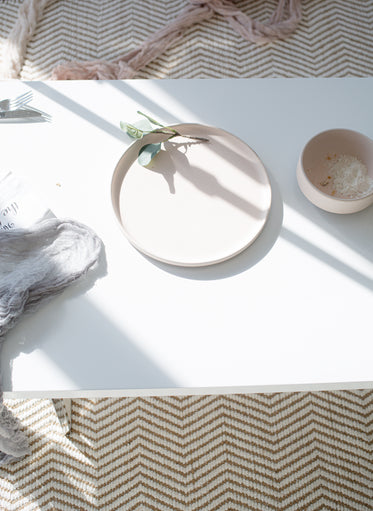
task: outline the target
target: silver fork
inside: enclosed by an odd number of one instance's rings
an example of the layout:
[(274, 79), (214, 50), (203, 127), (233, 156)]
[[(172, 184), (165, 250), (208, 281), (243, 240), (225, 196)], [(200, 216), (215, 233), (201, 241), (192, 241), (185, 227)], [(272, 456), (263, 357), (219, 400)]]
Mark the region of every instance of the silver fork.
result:
[(28, 92), (22, 94), (15, 98), (11, 99), (5, 99), (0, 101), (0, 111), (4, 111), (15, 110), (25, 105), (32, 100), (32, 91), (28, 91)]

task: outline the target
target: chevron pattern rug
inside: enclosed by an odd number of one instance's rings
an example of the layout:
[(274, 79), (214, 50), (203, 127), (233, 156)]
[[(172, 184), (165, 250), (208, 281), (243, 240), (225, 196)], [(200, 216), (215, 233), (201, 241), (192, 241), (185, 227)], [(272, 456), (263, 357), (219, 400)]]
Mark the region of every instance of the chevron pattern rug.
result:
[[(295, 33), (287, 39), (262, 46), (247, 42), (232, 29), (223, 17), (216, 15), (210, 20), (190, 28), (182, 39), (139, 73), (139, 78), (302, 77), (323, 77), (369, 76), (373, 75), (373, 3), (369, 0), (302, 0), (302, 21)], [(188, 0), (86, 0), (56, 0), (48, 4), (26, 49), (26, 54), (20, 77), (25, 80), (49, 79), (53, 69), (62, 62), (74, 60), (113, 60), (132, 50), (158, 29), (170, 23), (187, 4)], [(268, 21), (279, 0), (236, 0), (237, 7), (252, 18), (261, 21)], [(23, 0), (7, 0), (0, 3), (0, 42), (5, 41), (16, 21), (18, 8)]]
[(373, 391), (341, 391), (335, 392), (135, 398), (77, 399), (72, 402), (72, 429), (69, 436), (65, 436), (51, 402), (47, 400), (17, 400), (6, 402), (21, 419), (30, 439), (32, 454), (21, 462), (0, 468), (0, 510), (73, 510), (230, 511), (234, 510), (281, 511), (317, 510), (364, 511), (373, 510)]

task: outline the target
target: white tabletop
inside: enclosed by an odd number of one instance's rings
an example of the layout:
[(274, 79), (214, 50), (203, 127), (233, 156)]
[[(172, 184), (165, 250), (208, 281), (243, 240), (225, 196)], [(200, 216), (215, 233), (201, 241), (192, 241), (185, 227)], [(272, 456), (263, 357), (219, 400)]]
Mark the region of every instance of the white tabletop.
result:
[[(30, 316), (24, 317), (7, 335), (1, 355), (1, 367), (5, 397), (96, 395), (135, 395), (373, 387), (372, 344), (373, 207), (352, 215), (338, 215), (324, 212), (307, 201), (298, 188), (295, 175), (297, 161), (303, 145), (316, 132), (335, 127), (353, 128), (373, 138), (373, 79), (335, 79), (163, 80), (60, 82), (0, 82), (0, 97), (28, 87), (34, 91), (33, 105), (53, 115), (52, 123), (0, 124), (1, 166), (28, 180), (56, 216), (73, 218), (92, 227), (104, 242), (106, 259), (88, 278)], [(154, 261), (138, 252), (122, 234), (111, 205), (110, 186), (114, 167), (131, 141), (119, 127), (120, 120), (135, 121), (139, 109), (167, 123), (190, 122), (219, 127), (241, 138), (259, 155), (269, 174), (273, 195), (270, 216), (259, 238), (241, 254), (225, 262), (202, 268), (183, 268)]]

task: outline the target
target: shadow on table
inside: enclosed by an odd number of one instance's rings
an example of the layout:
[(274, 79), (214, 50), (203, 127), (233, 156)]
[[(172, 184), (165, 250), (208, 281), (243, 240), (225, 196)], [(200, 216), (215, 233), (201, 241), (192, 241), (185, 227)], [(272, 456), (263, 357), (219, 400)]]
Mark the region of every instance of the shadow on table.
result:
[(118, 127), (114, 126), (103, 118), (74, 100), (43, 82), (27, 82), (28, 86), (56, 103), (61, 105), (65, 108), (78, 115), (83, 119), (117, 139), (123, 141), (125, 137), (124, 132)]
[[(86, 280), (72, 286), (46, 304), (42, 304), (37, 311), (24, 315), (13, 329), (7, 333), (1, 353), (3, 386), (5, 392), (12, 391), (12, 361), (24, 353), (30, 353), (39, 350), (56, 364), (56, 370), (65, 374), (72, 383), (72, 388), (85, 388), (89, 390), (168, 388), (178, 386), (171, 377), (164, 373), (150, 357), (132, 340), (130, 335), (116, 328), (115, 323), (101, 311), (96, 308), (84, 294), (92, 285), (98, 274), (105, 271), (103, 266), (87, 276)], [(65, 331), (74, 332), (69, 338), (65, 338)]]

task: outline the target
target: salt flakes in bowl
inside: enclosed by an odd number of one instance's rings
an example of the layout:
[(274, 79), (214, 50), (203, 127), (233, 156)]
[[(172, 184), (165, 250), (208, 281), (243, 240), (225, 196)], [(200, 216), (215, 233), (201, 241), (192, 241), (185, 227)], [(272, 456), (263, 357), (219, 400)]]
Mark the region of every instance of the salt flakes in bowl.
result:
[(363, 197), (373, 192), (373, 180), (368, 174), (367, 166), (356, 157), (351, 155), (341, 154), (327, 157), (328, 163), (327, 167), (328, 173), (327, 179), (320, 186), (328, 186), (332, 189), (331, 194), (341, 198), (354, 199)]
[(373, 204), (373, 140), (366, 136), (356, 131), (344, 129), (332, 129), (318, 134), (309, 140), (302, 152), (299, 159), (297, 169), (297, 178), (299, 186), (304, 195), (314, 204), (320, 208), (333, 213), (353, 213), (359, 211)]

